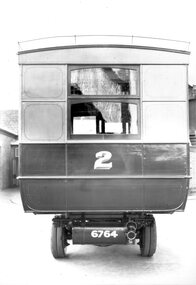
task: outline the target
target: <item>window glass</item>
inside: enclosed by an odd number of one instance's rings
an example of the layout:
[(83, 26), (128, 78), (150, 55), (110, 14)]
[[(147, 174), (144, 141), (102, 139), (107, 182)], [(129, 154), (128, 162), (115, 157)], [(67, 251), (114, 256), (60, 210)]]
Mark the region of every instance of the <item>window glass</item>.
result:
[(128, 95), (137, 96), (137, 70), (135, 69), (116, 68), (110, 67), (96, 67), (94, 68), (86, 68), (74, 70), (71, 71), (71, 94), (74, 95)]
[(82, 134), (86, 135), (99, 134), (129, 134), (138, 135), (138, 103), (116, 102), (110, 102), (106, 101), (100, 102), (93, 102), (89, 102), (77, 103), (72, 103), (71, 108), (72, 134)]

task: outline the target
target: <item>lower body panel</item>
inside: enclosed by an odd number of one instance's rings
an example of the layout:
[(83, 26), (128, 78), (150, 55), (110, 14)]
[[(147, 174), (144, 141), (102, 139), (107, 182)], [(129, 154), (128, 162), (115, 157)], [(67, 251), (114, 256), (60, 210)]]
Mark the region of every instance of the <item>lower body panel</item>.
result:
[(20, 182), (21, 194), (25, 211), (39, 213), (91, 212), (147, 212), (171, 212), (184, 209), (187, 198), (189, 182), (189, 144), (164, 144), (116, 143), (107, 142), (91, 143), (80, 143), (58, 144), (20, 144)]
[(101, 178), (79, 179), (68, 179), (64, 180), (52, 179), (48, 180), (44, 179), (31, 180), (31, 179), (20, 181), (21, 185), (21, 193), (23, 200), (24, 210), (30, 212), (49, 212), (54, 213), (71, 211), (72, 212), (78, 211), (81, 212), (96, 212), (98, 211), (105, 212), (109, 211), (114, 212), (135, 211), (170, 212), (184, 208), (187, 196), (188, 183), (189, 179), (177, 178), (168, 179), (170, 178), (130, 178), (132, 179), (124, 178)]

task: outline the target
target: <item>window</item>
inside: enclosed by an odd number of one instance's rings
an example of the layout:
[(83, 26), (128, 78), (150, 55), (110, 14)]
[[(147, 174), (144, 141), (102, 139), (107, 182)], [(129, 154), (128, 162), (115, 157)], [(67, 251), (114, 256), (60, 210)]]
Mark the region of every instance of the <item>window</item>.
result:
[(137, 82), (137, 70), (133, 69), (127, 69), (107, 67), (96, 67), (94, 68), (84, 68), (73, 70), (71, 72), (71, 94), (84, 95), (116, 95), (114, 96), (123, 95), (133, 95), (131, 96), (137, 95), (137, 86), (136, 88)]
[(71, 138), (96, 138), (107, 139), (116, 138), (120, 136), (124, 136), (124, 138), (139, 138), (140, 134), (140, 112), (139, 108), (140, 104), (138, 88), (139, 76), (139, 72), (138, 67), (112, 67), (108, 66), (98, 67), (83, 67), (70, 67), (69, 74), (69, 116), (68, 118), (70, 123), (69, 130)]

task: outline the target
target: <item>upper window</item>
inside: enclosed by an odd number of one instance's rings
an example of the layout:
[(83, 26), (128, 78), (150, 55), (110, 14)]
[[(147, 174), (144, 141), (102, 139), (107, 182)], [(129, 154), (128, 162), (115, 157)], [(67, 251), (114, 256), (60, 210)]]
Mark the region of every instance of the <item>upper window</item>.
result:
[(137, 96), (137, 80), (138, 75), (136, 69), (121, 68), (105, 67), (97, 67), (93, 68), (84, 68), (73, 70), (71, 72), (71, 94), (74, 95), (117, 95), (115, 96), (122, 95), (126, 95)]
[(138, 87), (139, 79), (139, 71), (138, 67), (117, 66), (113, 67), (109, 66), (95, 66), (87, 67), (82, 66), (80, 67), (70, 67), (69, 78), (69, 108), (68, 117), (69, 127), (68, 132), (71, 138), (83, 138), (110, 139), (114, 138), (117, 139), (123, 136), (123, 138), (140, 138), (140, 104)]

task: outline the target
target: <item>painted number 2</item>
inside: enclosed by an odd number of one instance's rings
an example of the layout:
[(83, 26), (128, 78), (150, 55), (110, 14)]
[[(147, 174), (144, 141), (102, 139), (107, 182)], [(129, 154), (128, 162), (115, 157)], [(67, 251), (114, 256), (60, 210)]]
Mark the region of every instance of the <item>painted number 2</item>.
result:
[(107, 162), (111, 159), (112, 155), (109, 151), (99, 151), (101, 152), (97, 152), (95, 156), (96, 156), (97, 159), (94, 164), (94, 169), (107, 170), (111, 169), (112, 167), (112, 162)]

